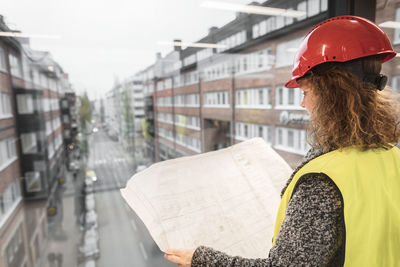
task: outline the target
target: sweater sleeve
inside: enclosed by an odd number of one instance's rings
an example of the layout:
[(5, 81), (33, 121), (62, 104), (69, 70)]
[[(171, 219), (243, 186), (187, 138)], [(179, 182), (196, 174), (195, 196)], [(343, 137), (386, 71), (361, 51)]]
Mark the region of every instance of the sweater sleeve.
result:
[(228, 267), (251, 266), (259, 267), (264, 266), (321, 266), (334, 265), (340, 258), (340, 250), (343, 232), (342, 220), (341, 219), (343, 214), (340, 194), (329, 179), (322, 176), (316, 176), (315, 174), (304, 177), (294, 193), (290, 201), (286, 211), (286, 215), (275, 244), (271, 249), (267, 258), (249, 259), (237, 256), (230, 256), (224, 253), (211, 248), (202, 246), (197, 248), (194, 253), (191, 266), (194, 267), (220, 267), (224, 266)]

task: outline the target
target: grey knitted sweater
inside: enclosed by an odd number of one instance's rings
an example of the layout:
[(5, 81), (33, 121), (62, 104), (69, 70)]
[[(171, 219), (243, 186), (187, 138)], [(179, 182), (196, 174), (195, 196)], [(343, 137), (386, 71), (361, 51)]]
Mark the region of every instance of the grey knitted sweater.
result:
[[(308, 174), (298, 185), (292, 196), (286, 211), (286, 215), (275, 244), (271, 249), (268, 256), (266, 250), (266, 258), (252, 259), (243, 258), (238, 256), (231, 256), (211, 248), (202, 246), (197, 248), (194, 253), (191, 266), (194, 267), (221, 267), (258, 266), (342, 266), (344, 257), (343, 234), (344, 236), (343, 213), (340, 193), (328, 178), (324, 176), (318, 177), (317, 174)], [(282, 192), (283, 193), (297, 171), (310, 160), (322, 155), (321, 151), (311, 149), (307, 154), (302, 162), (296, 169), (291, 176)]]

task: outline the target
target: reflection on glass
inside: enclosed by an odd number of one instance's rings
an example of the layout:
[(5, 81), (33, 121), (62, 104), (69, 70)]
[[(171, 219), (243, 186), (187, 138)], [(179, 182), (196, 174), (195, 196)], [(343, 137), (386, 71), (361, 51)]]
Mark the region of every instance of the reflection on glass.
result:
[[(95, 98), (76, 91), (81, 85), (72, 85), (66, 66), (61, 66), (49, 52), (33, 49), (26, 38), (0, 37), (0, 234), (0, 266), (136, 266), (175, 266), (166, 261), (139, 218), (127, 208), (118, 191), (132, 175), (156, 162), (216, 150), (256, 137), (261, 137), (294, 167), (310, 148), (306, 141), (309, 116), (301, 106), (302, 94), (300, 88), (288, 89), (284, 85), (290, 75), (294, 56), (303, 37), (315, 24), (329, 17), (328, 0), (274, 1), (277, 8), (305, 12), (301, 17), (237, 13), (234, 19), (225, 24), (210, 28), (207, 34), (198, 37), (197, 44), (213, 44), (218, 46), (195, 47), (182, 45), (173, 47), (166, 53), (157, 55), (156, 60), (147, 59), (148, 64), (143, 64), (129, 53), (124, 53), (124, 60), (135, 62), (135, 70), (113, 84), (106, 93)], [(400, 21), (400, 9), (392, 0), (385, 9), (379, 8), (376, 14), (376, 22)], [(400, 93), (399, 57), (382, 70), (388, 74), (393, 91)], [(387, 32), (395, 46), (400, 43), (400, 30), (396, 29)], [(14, 30), (0, 18), (0, 26), (5, 29)], [(94, 47), (87, 50), (88, 54), (97, 51)], [(90, 80), (90, 74), (86, 72), (83, 76)], [(70, 43), (62, 43), (74, 50)], [(269, 6), (268, 0), (260, 6)], [(84, 38), (75, 44), (84, 44)], [(131, 255), (140, 255), (134, 260)]]

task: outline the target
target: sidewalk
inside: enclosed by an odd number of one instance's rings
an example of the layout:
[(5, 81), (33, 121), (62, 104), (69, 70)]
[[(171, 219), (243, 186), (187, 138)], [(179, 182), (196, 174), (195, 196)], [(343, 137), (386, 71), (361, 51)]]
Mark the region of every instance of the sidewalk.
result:
[(48, 227), (49, 231), (47, 250), (45, 253), (43, 265), (45, 267), (58, 267), (62, 266), (69, 267), (77, 266), (78, 251), (78, 247), (80, 243), (81, 235), (77, 221), (75, 207), (80, 204), (76, 203), (77, 199), (75, 193), (76, 190), (74, 180), (72, 173), (66, 171), (65, 180), (65, 184), (60, 187), (60, 203), (57, 207), (57, 214), (52, 218), (49, 221)]

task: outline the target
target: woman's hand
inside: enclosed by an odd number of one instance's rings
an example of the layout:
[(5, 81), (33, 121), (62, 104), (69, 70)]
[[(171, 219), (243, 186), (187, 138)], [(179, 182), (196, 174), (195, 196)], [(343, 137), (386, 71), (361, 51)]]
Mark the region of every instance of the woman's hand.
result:
[(164, 255), (165, 258), (170, 261), (178, 264), (179, 266), (184, 267), (190, 267), (191, 265), (192, 258), (195, 250), (180, 250), (172, 249), (168, 249), (164, 252), (168, 253)]

